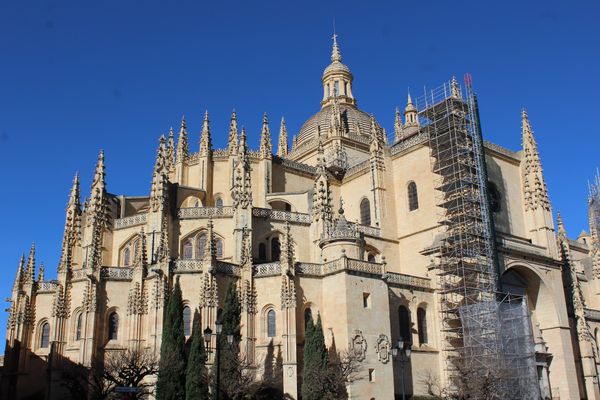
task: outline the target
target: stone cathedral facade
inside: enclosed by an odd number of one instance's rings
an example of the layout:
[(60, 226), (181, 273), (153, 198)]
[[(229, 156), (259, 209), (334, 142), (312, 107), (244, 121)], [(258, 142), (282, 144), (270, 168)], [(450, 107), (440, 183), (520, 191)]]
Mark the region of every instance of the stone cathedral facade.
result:
[[(206, 112), (199, 139), (189, 134), (182, 119), (179, 131), (160, 138), (148, 196), (130, 196), (110, 193), (103, 152), (99, 155), (88, 199), (81, 205), (79, 180), (76, 175), (68, 200), (61, 256), (55, 279), (46, 279), (44, 266), (36, 264), (34, 245), (18, 265), (10, 302), (6, 352), (0, 398), (61, 398), (59, 357), (88, 366), (105, 354), (138, 345), (159, 352), (166, 295), (178, 277), (182, 286), (186, 335), (190, 335), (192, 315), (198, 312), (202, 327), (213, 327), (229, 282), (236, 281), (242, 301), (242, 351), (260, 374), (269, 342), (282, 350), (284, 390), (298, 399), (306, 319), (321, 316), (327, 343), (356, 353), (361, 363), (360, 378), (347, 388), (352, 399), (391, 399), (400, 397), (404, 379), (406, 394), (428, 395), (424, 376), (438, 377), (441, 386), (445, 385), (444, 339), (441, 333), (435, 249), (443, 232), (427, 133), (420, 128), (419, 113), (410, 96), (403, 112), (396, 111), (393, 135), (388, 135), (371, 115), (359, 109), (352, 87), (353, 75), (343, 62), (335, 37), (331, 59), (322, 76), (323, 93), (319, 111), (307, 120), (296, 135), (289, 137), (282, 118), (275, 155), (268, 117), (263, 118), (259, 150), (249, 149), (247, 135), (233, 112), (228, 130), (212, 126)], [(528, 114), (522, 112), (522, 148), (515, 152), (486, 141), (485, 148), (491, 207), (496, 228), (501, 278), (504, 290), (526, 296), (531, 315), (542, 398), (598, 399), (598, 331), (600, 327), (600, 247), (595, 227), (570, 240), (559, 217), (555, 223)], [(391, 355), (391, 347), (400, 337), (413, 344), (410, 362), (403, 364)], [(227, 149), (213, 149), (211, 137), (228, 134)], [(453, 96), (462, 96), (455, 80), (450, 84)]]

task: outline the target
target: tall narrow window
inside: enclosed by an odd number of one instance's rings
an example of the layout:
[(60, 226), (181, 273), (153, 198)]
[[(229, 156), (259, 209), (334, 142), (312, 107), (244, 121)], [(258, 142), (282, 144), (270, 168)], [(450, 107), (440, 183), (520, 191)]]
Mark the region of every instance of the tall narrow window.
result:
[(371, 218), (370, 203), (368, 199), (365, 198), (361, 201), (360, 206), (360, 220), (362, 225), (365, 225), (370, 226), (371, 224)]
[(117, 313), (116, 312), (112, 312), (109, 317), (108, 322), (108, 339), (111, 340), (117, 340), (118, 338), (118, 332), (119, 318)]
[(50, 327), (49, 323), (45, 322), (41, 327), (40, 344), (40, 348), (47, 348), (49, 347)]
[(216, 239), (215, 243), (216, 251), (216, 256), (218, 259), (223, 257), (223, 241), (220, 239)]
[(258, 257), (260, 261), (265, 261), (267, 257), (266, 256), (266, 247), (265, 243), (260, 243), (259, 246), (259, 255)]
[(81, 340), (82, 328), (82, 313), (80, 313), (77, 315), (76, 324), (76, 329), (75, 336), (75, 340)]
[(206, 241), (207, 239), (205, 234), (200, 234), (196, 239), (196, 259), (203, 259), (206, 247)]
[(190, 307), (186, 306), (183, 309), (183, 323), (184, 335), (186, 336), (190, 336), (191, 332), (191, 311)]
[(334, 83), (334, 96), (338, 96), (339, 94), (339, 81), (336, 80)]
[(419, 207), (418, 195), (417, 186), (415, 182), (411, 181), (408, 185), (408, 193), (409, 211), (412, 211), (418, 209)]
[(131, 255), (130, 248), (128, 247), (126, 247), (123, 252), (123, 266), (128, 267), (126, 266), (130, 266), (131, 262)]
[(309, 321), (312, 321), (312, 311), (310, 307), (309, 307), (305, 309), (304, 314), (304, 322), (305, 332)]
[(219, 197), (217, 197), (215, 201), (215, 205), (218, 209), (219, 208), (223, 207), (223, 199)]
[(273, 238), (271, 241), (271, 257), (272, 261), (279, 261), (280, 259), (280, 252), (281, 254), (280, 246), (280, 242), (278, 238)]
[(427, 324), (426, 314), (426, 310), (423, 308), (418, 308), (417, 312), (418, 332), (419, 340), (419, 344), (422, 345), (428, 343)]
[(272, 309), (268, 311), (267, 316), (267, 337), (275, 337), (276, 335), (276, 315), (275, 310)]
[(490, 206), (490, 210), (493, 212), (497, 212), (501, 211), (501, 195), (497, 187), (493, 182), (489, 181), (487, 182), (488, 188), (488, 198)]
[(404, 306), (400, 306), (398, 311), (399, 315), (399, 325), (400, 337), (403, 341), (411, 343), (412, 339), (410, 331), (410, 317), (409, 310)]
[(192, 259), (193, 257), (193, 248), (192, 241), (191, 239), (187, 239), (184, 244), (183, 253), (183, 258), (186, 259)]

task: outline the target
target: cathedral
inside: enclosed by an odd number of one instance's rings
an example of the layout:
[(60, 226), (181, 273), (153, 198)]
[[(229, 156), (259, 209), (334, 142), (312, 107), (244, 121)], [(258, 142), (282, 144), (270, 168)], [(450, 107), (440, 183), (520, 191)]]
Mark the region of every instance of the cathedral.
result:
[[(436, 104), (410, 96), (403, 111), (396, 109), (393, 133), (388, 134), (373, 116), (359, 108), (350, 68), (342, 62), (341, 50), (334, 35), (331, 61), (323, 71), (321, 103), (295, 135), (289, 135), (283, 118), (274, 147), (268, 115), (264, 114), (259, 149), (250, 149), (236, 113), (232, 113), (224, 150), (213, 148), (211, 139), (216, 130), (205, 113), (199, 140), (188, 133), (183, 119), (178, 130), (160, 138), (148, 195), (111, 194), (105, 171), (105, 154), (100, 152), (88, 197), (81, 203), (79, 177), (75, 176), (68, 198), (61, 256), (54, 279), (47, 279), (43, 264), (36, 263), (34, 244), (17, 265), (10, 301), (5, 359), (0, 391), (1, 399), (67, 398), (61, 387), (61, 359), (88, 366), (110, 353), (138, 345), (159, 354), (166, 299), (176, 279), (180, 282), (184, 303), (184, 334), (190, 337), (193, 315), (199, 315), (202, 328), (214, 328), (230, 281), (237, 284), (242, 306), (242, 353), (260, 372), (270, 343), (282, 350), (284, 391), (297, 400), (301, 389), (305, 324), (320, 315), (327, 345), (350, 351), (359, 362), (358, 376), (347, 388), (350, 399), (386, 399), (433, 395), (448, 385), (450, 330), (446, 323), (448, 291), (445, 259), (454, 229), (451, 204), (467, 204), (467, 194), (451, 199), (444, 173), (464, 156), (473, 161), (481, 154), (481, 169), (471, 164), (469, 170), (485, 193), (474, 197), (479, 228), (492, 233), (495, 289), (525, 298), (538, 399), (599, 399), (600, 261), (598, 185), (592, 187), (589, 202), (590, 230), (571, 240), (550, 202), (532, 126), (526, 112), (522, 111), (522, 148), (516, 152), (489, 142), (468, 139), (459, 143), (470, 151), (447, 156), (432, 123)], [(440, 88), (436, 98), (461, 110), (450, 114), (473, 113), (466, 87), (453, 78)], [(400, 355), (395, 350), (400, 339), (405, 346)]]

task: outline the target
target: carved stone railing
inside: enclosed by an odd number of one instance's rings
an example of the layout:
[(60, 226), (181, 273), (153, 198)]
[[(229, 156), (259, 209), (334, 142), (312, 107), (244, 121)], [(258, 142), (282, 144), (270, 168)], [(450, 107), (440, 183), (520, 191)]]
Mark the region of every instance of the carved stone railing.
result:
[(214, 151), (213, 149), (212, 156), (214, 158), (228, 158), (229, 156), (229, 150), (227, 149), (215, 149)]
[(600, 321), (600, 310), (596, 310), (587, 308), (585, 309), (584, 310), (584, 314), (586, 318), (596, 321)]
[(511, 158), (518, 160), (521, 158), (519, 154), (519, 153), (513, 151), (497, 144), (488, 141), (484, 141), (484, 144), (485, 148), (488, 148), (504, 155)]
[(133, 268), (129, 267), (102, 267), (101, 272), (101, 277), (107, 280), (131, 280), (133, 277)]
[(390, 272), (386, 272), (382, 278), (390, 284), (395, 285), (406, 286), (410, 287), (417, 288), (431, 289), (431, 279), (427, 278), (418, 277), (410, 275), (403, 274)]
[(378, 227), (369, 226), (357, 224), (352, 224), (355, 225), (357, 231), (367, 236), (376, 237), (381, 237), (381, 229)]
[(306, 263), (302, 262), (295, 265), (295, 269), (296, 273), (304, 275), (319, 276), (323, 275), (322, 274), (322, 268), (321, 264), (313, 263)]
[(116, 230), (139, 225), (145, 224), (147, 220), (147, 216), (146, 212), (141, 214), (137, 214), (132, 216), (116, 219), (114, 221), (114, 230)]
[(344, 176), (344, 180), (350, 177), (355, 174), (359, 173), (365, 170), (369, 170), (370, 163), (370, 159), (367, 159), (356, 164), (347, 169), (347, 170)]
[(81, 269), (72, 270), (72, 274), (71, 279), (74, 281), (78, 281), (83, 280), (87, 278), (87, 270), (83, 268)]
[(192, 259), (179, 259), (175, 261), (174, 270), (175, 273), (187, 273), (202, 272), (202, 260)]
[(278, 163), (279, 163), (285, 167), (293, 170), (307, 174), (312, 176), (316, 174), (316, 167), (292, 160), (288, 158), (283, 158), (276, 156), (274, 156), (273, 160)]
[(428, 141), (429, 137), (427, 131), (422, 131), (417, 134), (408, 138), (408, 139), (400, 141), (392, 146), (390, 150), (392, 156), (393, 156), (407, 149), (417, 145)]
[(222, 261), (217, 261), (216, 270), (219, 273), (228, 275), (239, 276), (241, 275), (241, 273), (239, 265)]
[(370, 262), (361, 260), (347, 259), (346, 269), (357, 272), (362, 272), (370, 274), (378, 275), (382, 275), (384, 271), (383, 264)]
[(262, 217), (267, 218), (274, 221), (288, 221), (292, 223), (302, 224), (306, 224), (310, 225), (311, 221), (311, 217), (310, 214), (277, 210), (270, 209), (266, 208), (258, 208), (254, 207), (252, 211), (254, 217)]
[(228, 218), (233, 216), (234, 211), (234, 207), (192, 207), (188, 208), (180, 208), (177, 216), (181, 219), (189, 219), (212, 218)]
[(37, 291), (38, 293), (43, 292), (54, 292), (58, 289), (59, 285), (58, 281), (54, 280), (50, 280), (52, 281), (47, 281), (37, 282)]
[(255, 277), (259, 277), (276, 276), (281, 274), (281, 265), (279, 261), (273, 262), (254, 265), (254, 271)]
[(356, 224), (348, 222), (345, 226), (338, 224), (337, 220), (335, 220), (327, 226), (321, 237), (321, 241), (331, 241), (345, 239), (349, 240), (353, 240), (360, 239), (361, 235), (356, 226)]

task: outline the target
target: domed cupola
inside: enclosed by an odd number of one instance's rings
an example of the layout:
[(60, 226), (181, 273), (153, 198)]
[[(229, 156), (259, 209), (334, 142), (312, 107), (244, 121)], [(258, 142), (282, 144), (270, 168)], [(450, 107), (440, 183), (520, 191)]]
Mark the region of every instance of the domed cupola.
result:
[(341, 62), (342, 58), (337, 40), (337, 35), (333, 34), (333, 45), (331, 59), (331, 64), (325, 68), (322, 78), (324, 93), (321, 103), (322, 109), (332, 103), (333, 98), (337, 96), (338, 100), (341, 104), (355, 105), (356, 101), (352, 93), (352, 85), (353, 77), (348, 67)]

